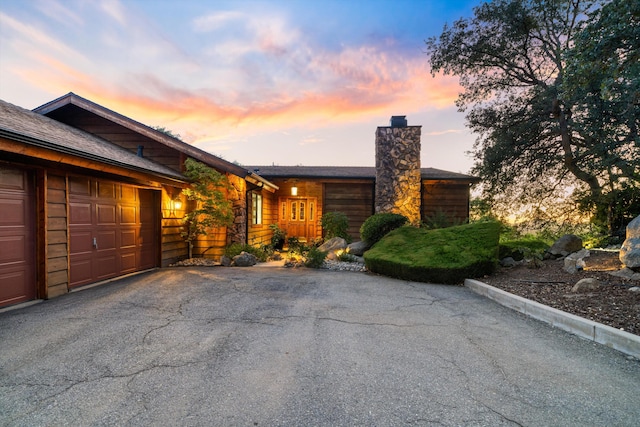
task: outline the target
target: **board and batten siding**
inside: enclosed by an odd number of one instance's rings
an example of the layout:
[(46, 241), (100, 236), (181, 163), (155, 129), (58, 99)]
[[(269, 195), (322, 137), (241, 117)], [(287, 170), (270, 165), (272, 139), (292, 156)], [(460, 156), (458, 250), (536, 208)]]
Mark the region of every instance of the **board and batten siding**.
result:
[(422, 189), (422, 220), (426, 221), (430, 218), (445, 214), (452, 223), (464, 223), (468, 221), (469, 215), (469, 184), (465, 182), (438, 180), (440, 181), (428, 180), (423, 180)]

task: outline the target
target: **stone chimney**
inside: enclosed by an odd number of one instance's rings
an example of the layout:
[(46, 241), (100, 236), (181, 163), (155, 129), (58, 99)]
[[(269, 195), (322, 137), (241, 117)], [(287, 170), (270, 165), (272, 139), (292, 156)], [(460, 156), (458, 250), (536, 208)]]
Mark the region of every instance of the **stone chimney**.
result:
[(421, 218), (421, 173), (420, 168), (421, 126), (407, 126), (406, 116), (391, 116), (390, 126), (378, 127), (376, 131), (376, 173), (375, 196), (375, 213), (397, 213), (406, 216), (412, 225), (419, 225)]

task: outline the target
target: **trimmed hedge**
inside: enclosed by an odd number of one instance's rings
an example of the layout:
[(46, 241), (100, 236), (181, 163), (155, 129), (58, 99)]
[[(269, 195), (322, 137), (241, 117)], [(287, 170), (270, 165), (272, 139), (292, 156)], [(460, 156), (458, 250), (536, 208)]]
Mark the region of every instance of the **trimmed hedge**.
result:
[(405, 226), (390, 232), (371, 249), (364, 254), (366, 267), (372, 272), (400, 279), (423, 282), (450, 284), (460, 284), (467, 278), (475, 278), (493, 273), (497, 265), (498, 245), (501, 226), (498, 222), (480, 222), (441, 229), (429, 230)]
[(360, 228), (360, 232), (361, 240), (372, 246), (390, 232), (406, 224), (409, 220), (404, 216), (399, 214), (389, 213), (378, 213), (367, 218)]

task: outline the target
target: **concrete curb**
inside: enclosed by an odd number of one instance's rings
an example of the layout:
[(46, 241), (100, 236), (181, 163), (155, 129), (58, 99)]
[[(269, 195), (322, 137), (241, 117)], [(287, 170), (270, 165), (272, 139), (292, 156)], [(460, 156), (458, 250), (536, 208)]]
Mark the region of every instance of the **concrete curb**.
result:
[(583, 338), (602, 344), (624, 353), (640, 359), (640, 336), (616, 329), (612, 327), (567, 313), (562, 311), (515, 295), (473, 279), (466, 279), (464, 285), (478, 294), (493, 300), (502, 305), (517, 311), (535, 319), (539, 320)]

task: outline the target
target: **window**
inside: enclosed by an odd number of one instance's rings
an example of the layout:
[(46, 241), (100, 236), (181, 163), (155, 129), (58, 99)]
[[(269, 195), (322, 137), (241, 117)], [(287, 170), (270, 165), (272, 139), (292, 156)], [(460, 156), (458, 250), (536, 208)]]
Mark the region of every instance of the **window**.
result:
[(258, 225), (262, 224), (262, 211), (263, 207), (262, 200), (262, 195), (257, 193), (252, 193), (252, 225)]

